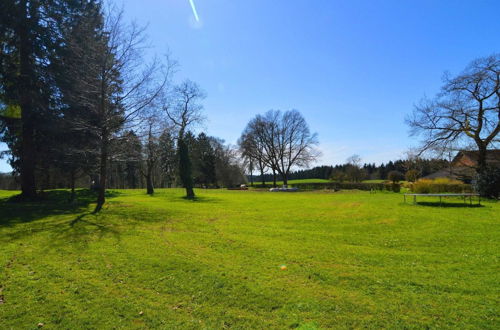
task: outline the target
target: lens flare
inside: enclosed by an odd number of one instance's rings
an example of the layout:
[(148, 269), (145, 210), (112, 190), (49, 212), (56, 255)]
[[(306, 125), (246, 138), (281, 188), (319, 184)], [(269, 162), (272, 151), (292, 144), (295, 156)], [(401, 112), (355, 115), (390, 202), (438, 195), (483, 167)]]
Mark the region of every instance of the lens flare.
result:
[(197, 22), (199, 22), (199, 18), (198, 15), (194, 2), (194, 0), (189, 0), (193, 13), (194, 16)]

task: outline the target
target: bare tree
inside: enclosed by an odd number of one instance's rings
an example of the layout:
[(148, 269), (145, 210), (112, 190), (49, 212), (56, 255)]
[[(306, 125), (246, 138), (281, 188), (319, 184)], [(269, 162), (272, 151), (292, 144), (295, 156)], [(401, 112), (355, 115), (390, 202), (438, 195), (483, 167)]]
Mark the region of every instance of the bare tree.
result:
[(159, 97), (169, 81), (172, 66), (168, 62), (166, 66), (156, 58), (147, 64), (143, 53), (145, 45), (144, 29), (139, 27), (134, 23), (127, 25), (123, 23), (122, 10), (115, 13), (111, 7), (102, 28), (98, 22), (95, 26), (95, 33), (84, 43), (77, 43), (73, 50), (76, 57), (82, 59), (78, 64), (78, 72), (83, 73), (80, 77), (80, 88), (76, 89), (74, 96), (80, 104), (85, 106), (85, 114), (77, 118), (74, 127), (79, 130), (85, 130), (97, 140), (97, 150), (99, 161), (99, 182), (97, 186), (98, 194), (95, 212), (100, 211), (105, 201), (105, 191), (107, 184), (107, 174), (108, 163), (112, 156), (111, 144), (122, 135), (117, 132), (131, 129), (138, 124), (138, 120), (142, 111), (151, 105), (153, 101)]
[(406, 120), (411, 128), (411, 134), (415, 136), (422, 136), (421, 152), (429, 150), (445, 150), (473, 148), (479, 152), (477, 171), (481, 173), (485, 168), (488, 149), (498, 144), (498, 136), (500, 132), (500, 53), (491, 56), (478, 59), (469, 64), (462, 73), (454, 77), (445, 74), (442, 90), (434, 99), (424, 99), (416, 106), (412, 116)]
[(266, 157), (262, 143), (258, 138), (258, 137), (255, 133), (256, 125), (258, 125), (258, 120), (253, 118), (248, 124), (238, 141), (239, 150), (243, 158), (247, 159), (249, 167), (250, 172), (252, 172), (254, 165), (258, 168), (263, 185), (265, 185), (265, 179), (264, 175), (267, 167), (267, 161)]
[(205, 97), (204, 93), (194, 81), (186, 80), (174, 88), (173, 93), (173, 103), (163, 107), (168, 117), (177, 130), (177, 144), (179, 160), (179, 173), (182, 183), (186, 190), (186, 197), (190, 199), (194, 198), (195, 194), (193, 188), (193, 181), (191, 165), (191, 161), (189, 157), (189, 147), (185, 140), (185, 136), (188, 128), (203, 121), (202, 111), (203, 107), (200, 103)]
[(287, 186), (289, 173), (293, 167), (304, 167), (308, 165), (319, 156), (319, 152), (314, 148), (318, 143), (316, 134), (311, 133), (305, 120), (298, 110), (292, 110), (283, 112), (271, 110), (262, 116), (258, 114), (247, 126), (240, 140), (240, 146), (246, 154), (251, 154), (255, 159), (260, 160), (276, 174), (277, 172), (282, 178), (283, 184)]
[(365, 170), (361, 167), (362, 160), (360, 156), (356, 154), (354, 154), (346, 159), (346, 164), (345, 173), (348, 179), (353, 182), (359, 182), (363, 180), (365, 178), (366, 174)]
[(354, 166), (360, 168), (361, 166), (362, 159), (361, 158), (358, 154), (354, 154), (346, 159), (346, 164)]
[(154, 194), (154, 183), (153, 181), (154, 171), (158, 164), (159, 159), (161, 154), (160, 152), (159, 137), (159, 130), (157, 126), (158, 122), (158, 118), (155, 116), (150, 116), (147, 121), (145, 136), (144, 147), (144, 167), (139, 168), (141, 173), (146, 181), (147, 194), (152, 195)]

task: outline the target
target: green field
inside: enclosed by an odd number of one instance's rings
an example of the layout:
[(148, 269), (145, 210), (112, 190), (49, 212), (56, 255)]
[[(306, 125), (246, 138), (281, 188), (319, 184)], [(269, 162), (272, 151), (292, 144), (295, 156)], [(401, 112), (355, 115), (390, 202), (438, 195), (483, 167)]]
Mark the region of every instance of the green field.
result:
[(141, 190), (112, 191), (100, 215), (91, 214), (93, 196), (79, 190), (80, 205), (70, 206), (65, 202), (68, 193), (61, 191), (48, 192), (45, 203), (17, 204), (6, 200), (13, 192), (0, 192), (0, 329), (35, 329), (40, 321), (48, 329), (175, 328), (304, 329), (327, 328), (463, 328), (492, 329), (500, 327), (499, 300), (500, 202), (484, 202), (482, 207), (466, 207), (458, 201), (439, 207), (432, 198), (419, 205), (403, 204), (402, 195), (393, 193), (331, 192), (275, 193), (253, 191), (197, 190), (199, 198), (194, 201), (184, 200), (180, 189), (165, 189), (150, 197)]

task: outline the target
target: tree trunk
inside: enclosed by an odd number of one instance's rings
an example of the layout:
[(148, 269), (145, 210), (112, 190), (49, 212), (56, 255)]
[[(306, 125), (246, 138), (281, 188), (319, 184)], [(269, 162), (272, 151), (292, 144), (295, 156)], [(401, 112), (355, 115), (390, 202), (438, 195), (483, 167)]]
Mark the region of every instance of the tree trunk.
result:
[(195, 195), (193, 188), (193, 182), (191, 170), (191, 162), (189, 156), (189, 152), (188, 147), (183, 138), (179, 138), (178, 144), (179, 152), (179, 164), (180, 176), (182, 183), (186, 190), (186, 198), (193, 199)]
[(70, 179), (70, 186), (71, 190), (70, 199), (70, 203), (74, 202), (75, 200), (75, 171), (73, 170), (71, 170)]
[(152, 174), (150, 169), (149, 168), (146, 177), (147, 189), (147, 193), (148, 195), (152, 195), (154, 194), (154, 190), (152, 178)]
[(21, 1), (22, 19), (23, 23), (19, 24), (19, 49), (20, 53), (19, 62), (20, 67), (19, 86), (19, 104), (21, 108), (21, 122), (22, 126), (20, 159), (21, 195), (23, 198), (31, 200), (36, 198), (35, 169), (35, 157), (34, 134), (33, 103), (32, 91), (33, 87), (32, 78), (33, 74), (31, 68), (32, 62), (30, 58), (32, 51), (32, 42), (29, 37), (27, 29), (29, 28), (27, 0)]
[(478, 145), (478, 156), (477, 173), (479, 174), (483, 173), (486, 169), (487, 165), (486, 161), (487, 153), (487, 149), (484, 145), (480, 144), (482, 145)]
[(108, 150), (108, 146), (107, 135), (104, 133), (102, 137), (101, 147), (100, 162), (100, 171), (98, 191), (97, 204), (94, 213), (96, 213), (100, 211), (105, 202), (105, 194), (107, 179), (107, 166)]
[(282, 176), (283, 182), (283, 186), (287, 186), (288, 182), (287, 173), (284, 173)]
[(273, 168), (273, 187), (277, 187), (276, 180), (276, 172)]

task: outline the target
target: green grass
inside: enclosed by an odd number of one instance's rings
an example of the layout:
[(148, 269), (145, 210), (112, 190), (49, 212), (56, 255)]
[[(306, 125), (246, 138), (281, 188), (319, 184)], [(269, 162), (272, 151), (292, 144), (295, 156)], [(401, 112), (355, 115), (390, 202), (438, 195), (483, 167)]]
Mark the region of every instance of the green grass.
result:
[(69, 206), (65, 201), (67, 193), (63, 191), (49, 192), (44, 203), (18, 204), (6, 200), (13, 192), (0, 192), (0, 329), (30, 329), (42, 322), (45, 328), (79, 329), (144, 328), (254, 328), (258, 329), (285, 328), (462, 328), (493, 329), (499, 326), (499, 299), (500, 203), (484, 202), (484, 207), (464, 207), (457, 199), (439, 208), (431, 198), (420, 205), (403, 204), (402, 195), (393, 193), (329, 192), (275, 193), (252, 191), (198, 190), (199, 199), (192, 201), (182, 199), (182, 189), (159, 190), (152, 198), (140, 190), (122, 190), (111, 193), (102, 212), (97, 215), (91, 214), (93, 197), (84, 191), (79, 192), (79, 205)]
[(387, 180), (377, 179), (373, 179), (369, 180), (364, 180), (361, 182), (366, 183), (382, 183), (387, 182)]

